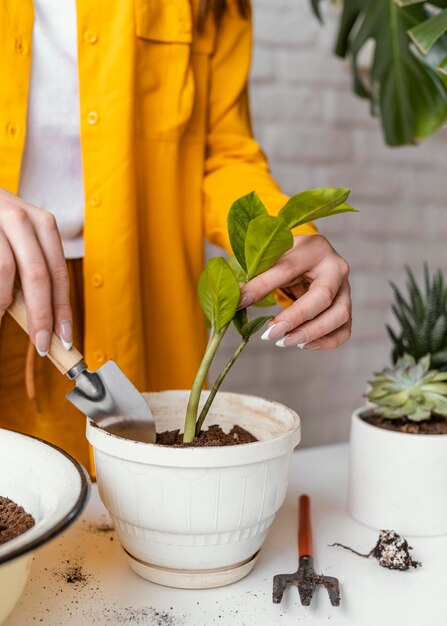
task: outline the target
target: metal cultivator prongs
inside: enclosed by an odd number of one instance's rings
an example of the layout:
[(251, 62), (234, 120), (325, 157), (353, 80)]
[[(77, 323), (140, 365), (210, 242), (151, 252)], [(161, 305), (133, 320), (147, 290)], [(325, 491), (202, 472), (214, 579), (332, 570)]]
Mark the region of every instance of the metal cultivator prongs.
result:
[(310, 516), (310, 498), (306, 495), (302, 495), (299, 499), (299, 523), (298, 540), (299, 562), (298, 570), (294, 573), (290, 574), (283, 574), (275, 575), (273, 579), (273, 602), (277, 604), (281, 602), (284, 591), (289, 584), (294, 584), (298, 589), (302, 606), (309, 606), (311, 602), (314, 591), (318, 585), (324, 586), (327, 590), (332, 606), (340, 606), (340, 588), (338, 579), (334, 577), (318, 575), (314, 570), (312, 536)]

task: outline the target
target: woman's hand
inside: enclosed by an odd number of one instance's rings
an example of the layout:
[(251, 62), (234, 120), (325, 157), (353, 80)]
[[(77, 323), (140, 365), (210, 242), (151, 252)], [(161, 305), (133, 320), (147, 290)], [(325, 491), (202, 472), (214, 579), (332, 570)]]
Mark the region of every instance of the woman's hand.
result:
[(319, 235), (294, 237), (294, 247), (288, 252), (272, 267), (247, 283), (241, 291), (241, 305), (247, 306), (259, 300), (279, 287), (297, 300), (274, 318), (261, 338), (267, 340), (277, 340), (276, 345), (282, 347), (297, 346), (301, 348), (328, 350), (333, 349), (349, 339), (351, 331), (351, 309), (350, 288), (348, 280), (349, 267), (346, 261), (336, 253), (325, 237)]
[(0, 189), (0, 319), (12, 302), (14, 282), (19, 277), (23, 290), (27, 311), (29, 334), (39, 354), (44, 357), (48, 352), (53, 329), (60, 337), (66, 349), (70, 349), (72, 342), (72, 317), (69, 296), (68, 274), (59, 232), (53, 215), (28, 203), (7, 191)]

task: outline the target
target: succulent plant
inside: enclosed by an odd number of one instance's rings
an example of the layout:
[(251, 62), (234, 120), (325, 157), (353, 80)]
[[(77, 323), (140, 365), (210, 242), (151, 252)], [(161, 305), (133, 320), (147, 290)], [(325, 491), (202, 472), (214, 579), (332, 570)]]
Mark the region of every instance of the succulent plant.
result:
[(395, 284), (391, 283), (395, 297), (395, 302), (392, 309), (399, 323), (400, 327), (397, 333), (387, 324), (387, 331), (393, 343), (393, 351), (392, 355), (394, 363), (405, 354), (411, 354), (416, 360), (430, 353), (431, 361), (431, 367), (440, 370), (447, 370), (447, 288), (442, 272), (439, 270), (431, 277), (426, 263), (424, 267), (425, 283), (425, 289), (420, 288), (411, 270), (406, 268), (408, 279), (407, 283), (408, 299), (405, 298)]
[(375, 374), (375, 379), (369, 383), (371, 387), (367, 395), (368, 399), (375, 405), (375, 412), (383, 417), (391, 419), (406, 417), (413, 421), (420, 421), (428, 419), (434, 414), (447, 417), (447, 372), (442, 372), (435, 370), (430, 370), (430, 358), (428, 354), (418, 361), (409, 355), (403, 355), (394, 367), (385, 369)]

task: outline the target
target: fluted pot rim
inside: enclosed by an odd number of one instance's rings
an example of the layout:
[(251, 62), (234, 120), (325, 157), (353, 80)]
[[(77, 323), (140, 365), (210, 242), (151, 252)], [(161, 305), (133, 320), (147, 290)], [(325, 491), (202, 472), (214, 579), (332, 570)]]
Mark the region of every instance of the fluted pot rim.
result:
[[(216, 447), (199, 447), (176, 448), (149, 443), (138, 442), (113, 435), (98, 427), (91, 420), (87, 418), (87, 439), (95, 449), (108, 455), (138, 463), (174, 467), (197, 468), (242, 465), (269, 459), (286, 454), (298, 445), (301, 437), (300, 418), (295, 411), (278, 402), (251, 395), (228, 392), (219, 392), (214, 401), (207, 419), (209, 425), (217, 423), (225, 429), (236, 423), (246, 428), (257, 437), (260, 441), (244, 444)], [(154, 415), (158, 431), (177, 428), (182, 428), (186, 406), (189, 395), (189, 390), (169, 390), (143, 394)], [(205, 391), (201, 396), (204, 403), (209, 392)], [(170, 412), (167, 416), (168, 406)]]

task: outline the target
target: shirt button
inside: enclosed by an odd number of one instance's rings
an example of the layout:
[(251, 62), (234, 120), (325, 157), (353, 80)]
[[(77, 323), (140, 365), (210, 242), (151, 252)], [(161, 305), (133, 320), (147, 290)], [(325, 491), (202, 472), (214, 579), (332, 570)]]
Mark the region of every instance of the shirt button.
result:
[(97, 288), (101, 287), (103, 284), (103, 278), (101, 274), (97, 273), (92, 275), (91, 281), (92, 285)]
[(100, 363), (104, 363), (106, 359), (106, 356), (104, 352), (100, 350), (95, 350), (93, 353), (93, 357), (96, 362)]
[(15, 137), (18, 135), (19, 131), (19, 126), (16, 124), (12, 122), (11, 122), (6, 125), (6, 130), (7, 134), (11, 137)]
[(181, 19), (180, 22), (180, 31), (183, 33), (187, 34), (191, 32), (191, 28), (189, 23), (184, 19)]
[(86, 43), (90, 44), (94, 44), (98, 41), (98, 37), (97, 34), (92, 31), (87, 30), (84, 34), (84, 39)]
[(94, 193), (96, 194), (92, 194), (89, 200), (89, 204), (94, 207), (98, 207), (101, 203), (101, 197), (99, 193)]
[(87, 117), (87, 121), (90, 125), (94, 125), (98, 123), (99, 119), (99, 115), (96, 111), (92, 111), (88, 113)]
[(15, 49), (18, 54), (22, 54), (26, 53), (28, 48), (26, 42), (21, 38), (17, 38), (15, 44)]

